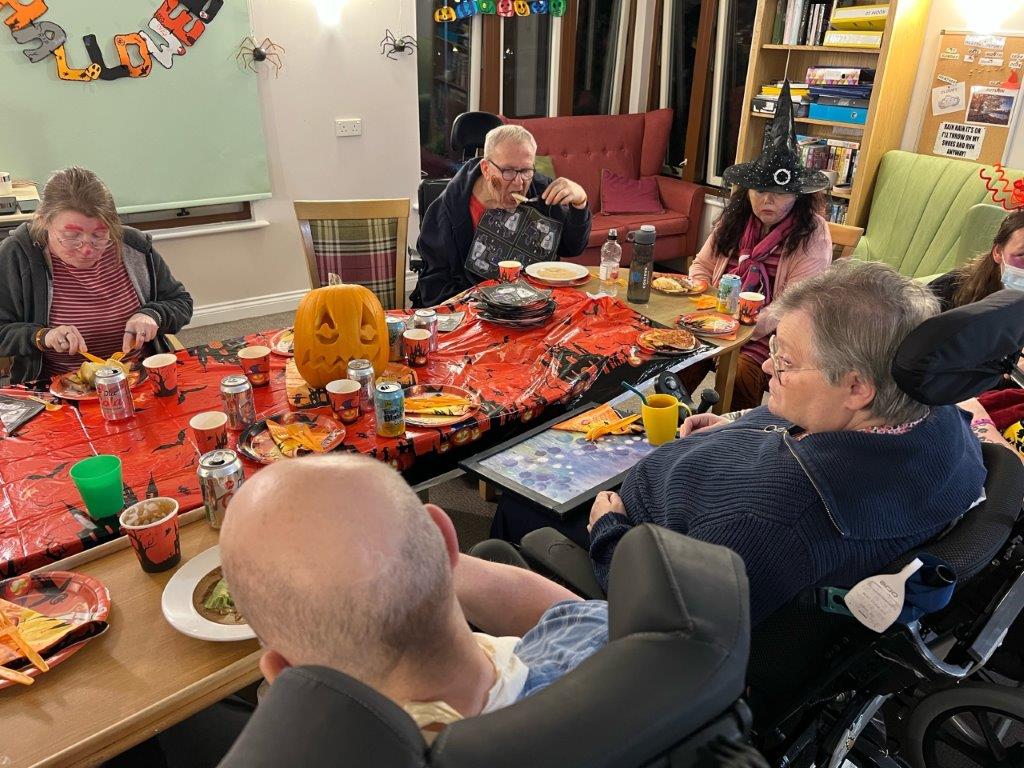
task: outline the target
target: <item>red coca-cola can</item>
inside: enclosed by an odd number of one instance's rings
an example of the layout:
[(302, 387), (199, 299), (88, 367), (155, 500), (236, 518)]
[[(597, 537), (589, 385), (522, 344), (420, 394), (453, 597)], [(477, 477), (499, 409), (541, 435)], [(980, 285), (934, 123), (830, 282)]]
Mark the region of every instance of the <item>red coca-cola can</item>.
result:
[(122, 369), (110, 366), (98, 368), (95, 378), (95, 385), (103, 418), (108, 421), (121, 421), (134, 417), (135, 411), (126, 373)]

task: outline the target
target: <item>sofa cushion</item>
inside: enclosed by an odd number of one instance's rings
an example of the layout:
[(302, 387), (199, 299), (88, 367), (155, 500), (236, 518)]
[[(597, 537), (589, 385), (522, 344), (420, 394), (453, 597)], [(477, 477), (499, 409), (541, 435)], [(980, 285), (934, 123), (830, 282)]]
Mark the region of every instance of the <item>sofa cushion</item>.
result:
[(628, 232), (638, 230), (641, 225), (648, 224), (655, 226), (658, 237), (684, 235), (689, 229), (690, 221), (688, 216), (672, 211), (665, 211), (659, 214), (622, 214), (612, 215), (598, 214), (593, 216), (591, 232), (587, 247), (603, 244), (607, 237), (608, 230), (616, 228), (624, 250), (630, 247), (625, 239)]
[(605, 214), (663, 213), (665, 209), (661, 202), (656, 179), (651, 177), (635, 179), (622, 176), (603, 168), (601, 184), (601, 211)]

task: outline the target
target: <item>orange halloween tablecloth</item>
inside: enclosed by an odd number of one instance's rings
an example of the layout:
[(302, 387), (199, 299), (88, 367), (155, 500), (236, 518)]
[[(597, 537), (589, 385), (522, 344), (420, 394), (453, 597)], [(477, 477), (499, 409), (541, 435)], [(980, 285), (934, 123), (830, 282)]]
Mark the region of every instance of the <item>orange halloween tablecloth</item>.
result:
[[(196, 472), (198, 455), (187, 422), (197, 412), (222, 409), (218, 384), (224, 376), (240, 372), (236, 351), (248, 343), (265, 343), (271, 332), (213, 343), (178, 352), (178, 395), (157, 399), (149, 382), (135, 389), (136, 417), (121, 423), (104, 422), (96, 402), (70, 403), (57, 412), (39, 414), (13, 437), (0, 437), (0, 579), (55, 561), (117, 535), (116, 531), (94, 526), (67, 472), (76, 461), (97, 454), (117, 454), (123, 459), (126, 502), (157, 495), (176, 498), (184, 512), (202, 505)], [(460, 328), (440, 336), (440, 348), (418, 372), (420, 383), (447, 383), (467, 388), (479, 396), (482, 408), (464, 421), (444, 428), (410, 428), (402, 439), (377, 437), (372, 418), (365, 415), (349, 428), (342, 449), (369, 454), (407, 471), (420, 456), (440, 455), (478, 440), (488, 431), (535, 419), (548, 405), (565, 402), (589, 388), (600, 375), (624, 365), (638, 333), (651, 323), (617, 300), (605, 297), (595, 300), (575, 290), (560, 289), (553, 292), (558, 306), (552, 321), (539, 328), (512, 330), (477, 320), (472, 306), (455, 302), (440, 309), (468, 311)], [(274, 355), (270, 386), (255, 388), (255, 406), (260, 417), (288, 409), (284, 380), (286, 358)], [(259, 466), (246, 463), (247, 476)]]

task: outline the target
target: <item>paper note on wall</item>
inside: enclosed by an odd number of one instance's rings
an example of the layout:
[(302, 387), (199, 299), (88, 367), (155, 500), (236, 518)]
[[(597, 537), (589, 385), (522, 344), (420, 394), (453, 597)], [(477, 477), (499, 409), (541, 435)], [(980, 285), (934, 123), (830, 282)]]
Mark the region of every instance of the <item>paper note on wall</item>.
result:
[(932, 115), (942, 115), (962, 111), (966, 108), (966, 89), (964, 81), (934, 88), (932, 92)]
[(970, 160), (975, 160), (979, 158), (984, 140), (986, 129), (982, 127), (950, 122), (942, 122), (939, 126), (932, 154)]
[(1013, 89), (996, 87), (972, 86), (966, 122), (1005, 127), (1009, 125), (1017, 92)]
[(1004, 36), (986, 35), (967, 35), (964, 40), (964, 44), (969, 47), (974, 47), (1000, 50), (1004, 49), (1006, 39)]

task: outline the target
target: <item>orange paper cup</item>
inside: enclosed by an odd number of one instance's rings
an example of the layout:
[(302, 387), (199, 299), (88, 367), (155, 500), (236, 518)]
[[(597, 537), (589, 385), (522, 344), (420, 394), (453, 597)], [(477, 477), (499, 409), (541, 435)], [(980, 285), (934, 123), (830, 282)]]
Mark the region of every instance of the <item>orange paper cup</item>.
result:
[[(181, 558), (177, 500), (165, 497), (159, 497), (138, 502), (122, 512), (119, 519), (122, 529), (127, 536), (143, 570), (148, 573), (156, 573), (168, 570), (178, 564)], [(153, 521), (140, 524), (132, 524), (137, 515), (151, 509), (163, 513), (159, 518)]]
[(405, 331), (402, 338), (403, 354), (407, 364), (412, 367), (423, 367), (428, 361), (430, 338), (431, 334), (429, 330), (416, 328)]
[(361, 396), (362, 386), (359, 382), (348, 379), (338, 379), (330, 382), (326, 385), (326, 389), (332, 410), (342, 423), (351, 424), (358, 420), (361, 414)]
[(519, 279), (522, 268), (521, 262), (514, 260), (506, 260), (498, 263), (499, 271), (499, 282), (514, 282)]
[(739, 295), (738, 315), (740, 323), (744, 325), (756, 325), (760, 311), (764, 304), (765, 300), (764, 295), (754, 292), (744, 292)]
[(157, 397), (170, 397), (177, 394), (177, 358), (175, 354), (165, 353), (151, 356), (144, 359), (141, 364), (146, 369), (151, 380)]
[(269, 385), (270, 373), (270, 359), (271, 351), (269, 347), (258, 345), (245, 347), (238, 351), (239, 360), (244, 373), (253, 387)]
[(198, 413), (190, 419), (189, 425), (192, 430), (194, 442), (200, 454), (214, 450), (226, 448), (228, 443), (227, 428), (227, 416), (224, 412), (215, 411)]

